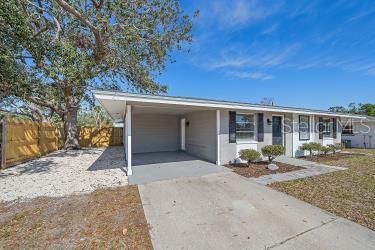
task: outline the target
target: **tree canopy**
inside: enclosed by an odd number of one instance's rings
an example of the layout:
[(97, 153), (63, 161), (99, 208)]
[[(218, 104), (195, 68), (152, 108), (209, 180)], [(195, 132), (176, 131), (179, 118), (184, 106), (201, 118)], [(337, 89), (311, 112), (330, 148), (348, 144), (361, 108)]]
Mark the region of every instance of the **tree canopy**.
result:
[(334, 112), (345, 113), (358, 114), (371, 116), (375, 116), (375, 104), (369, 104), (371, 103), (363, 104), (350, 103), (347, 108), (342, 106), (337, 106), (329, 108), (329, 111)]
[(66, 135), (65, 148), (74, 148), (78, 146), (76, 138), (77, 111), (83, 101), (93, 105), (93, 99), (89, 90), (93, 88), (110, 89), (125, 89), (129, 91), (156, 93), (165, 93), (168, 87), (155, 81), (155, 76), (164, 70), (166, 62), (171, 61), (171, 51), (184, 48), (185, 43), (191, 43), (191, 17), (184, 15), (177, 0), (19, 0), (0, 1), (0, 90), (1, 88), (0, 101), (8, 111), (13, 108), (13, 112), (26, 110), (36, 119), (56, 115), (63, 121)]

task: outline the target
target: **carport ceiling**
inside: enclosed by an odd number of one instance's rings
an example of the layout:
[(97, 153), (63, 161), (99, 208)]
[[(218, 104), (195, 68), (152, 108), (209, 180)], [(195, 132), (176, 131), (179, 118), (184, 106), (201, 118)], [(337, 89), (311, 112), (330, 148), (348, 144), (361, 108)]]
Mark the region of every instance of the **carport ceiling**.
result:
[(105, 108), (108, 113), (115, 122), (119, 122), (123, 121), (123, 119), (125, 112), (125, 101), (114, 100), (104, 99), (98, 99), (102, 106), (103, 107)]
[(156, 114), (177, 115), (183, 115), (187, 113), (198, 111), (207, 110), (214, 110), (210, 108), (191, 106), (181, 105), (163, 104), (159, 104), (153, 103), (155, 104), (136, 102), (127, 102), (120, 100), (98, 99), (101, 104), (106, 110), (109, 114), (114, 120), (116, 122), (122, 122), (125, 114), (125, 108), (126, 104), (132, 105), (133, 109), (132, 110), (132, 114), (136, 115), (137, 114)]
[(211, 109), (199, 107), (184, 106), (178, 105), (172, 105), (154, 104), (151, 106), (150, 104), (130, 103), (133, 106), (132, 113), (136, 115), (137, 114), (156, 114), (177, 115), (183, 115), (187, 113), (198, 111), (206, 110), (210, 110)]

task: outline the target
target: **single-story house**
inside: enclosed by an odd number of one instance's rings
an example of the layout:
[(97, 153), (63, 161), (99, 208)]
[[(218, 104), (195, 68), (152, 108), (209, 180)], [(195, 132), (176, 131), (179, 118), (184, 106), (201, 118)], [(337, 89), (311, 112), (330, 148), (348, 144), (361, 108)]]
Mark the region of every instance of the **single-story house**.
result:
[(95, 90), (93, 92), (96, 98), (116, 122), (124, 122), (124, 143), (128, 175), (132, 175), (132, 154), (168, 151), (184, 151), (201, 159), (221, 165), (238, 160), (239, 151), (245, 149), (254, 149), (259, 151), (266, 145), (285, 145), (287, 156), (296, 157), (306, 154), (299, 149), (301, 145), (308, 142), (318, 142), (325, 145), (341, 143), (341, 130), (340, 122), (342, 118), (359, 119), (364, 117), (316, 110), (286, 107), (259, 105), (246, 103), (160, 95), (152, 95), (110, 91), (103, 91)]
[(347, 118), (342, 120), (342, 128), (343, 126), (342, 135), (342, 141), (347, 147), (360, 148), (370, 148), (375, 149), (375, 116), (366, 116), (362, 119), (349, 119)]

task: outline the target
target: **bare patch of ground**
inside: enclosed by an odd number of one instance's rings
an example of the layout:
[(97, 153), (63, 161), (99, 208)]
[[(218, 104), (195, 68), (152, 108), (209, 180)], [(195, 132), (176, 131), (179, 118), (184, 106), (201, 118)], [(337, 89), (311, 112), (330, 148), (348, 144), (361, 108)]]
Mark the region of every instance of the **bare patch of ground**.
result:
[(42, 196), (47, 196), (54, 197), (91, 192), (99, 188), (105, 188), (123, 186), (128, 184), (128, 179), (125, 169), (125, 159), (123, 147), (96, 148), (84, 148), (80, 150), (74, 150), (70, 151), (60, 150), (34, 160), (6, 169), (0, 171), (0, 201), (10, 201), (18, 199), (26, 200)]
[(109, 249), (153, 249), (149, 233), (149, 227), (146, 221), (137, 186), (127, 186), (109, 189), (98, 189), (94, 193), (61, 197), (42, 197), (24, 202), (16, 202), (0, 203), (0, 249), (62, 249), (81, 248), (90, 249), (94, 248)]
[(375, 156), (350, 154), (337, 154), (324, 157), (314, 157), (310, 160), (330, 165), (348, 168), (347, 170), (291, 181), (274, 183), (270, 185), (271, 187), (331, 212), (339, 216), (346, 218), (369, 228), (375, 231)]
[(267, 162), (260, 162), (258, 163), (251, 163), (250, 165), (246, 164), (229, 164), (224, 166), (231, 169), (234, 171), (234, 172), (242, 176), (249, 178), (254, 177), (258, 177), (266, 175), (274, 174), (279, 173), (285, 173), (298, 170), (305, 169), (302, 167), (294, 166), (282, 163), (276, 162), (278, 163), (274, 163), (280, 168), (278, 170), (274, 170), (274, 171), (267, 168), (267, 167), (269, 163)]

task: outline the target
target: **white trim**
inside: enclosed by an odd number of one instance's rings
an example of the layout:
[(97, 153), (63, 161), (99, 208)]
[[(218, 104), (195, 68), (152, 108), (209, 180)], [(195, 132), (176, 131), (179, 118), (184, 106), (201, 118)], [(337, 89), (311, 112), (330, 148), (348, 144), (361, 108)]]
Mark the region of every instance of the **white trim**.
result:
[(216, 163), (217, 165), (221, 165), (221, 162), (220, 157), (221, 159), (220, 151), (221, 147), (220, 142), (220, 110), (216, 110), (216, 126), (217, 142), (217, 159)]
[(182, 151), (185, 151), (186, 147), (186, 118), (181, 118), (181, 144), (180, 146)]
[(322, 112), (311, 110), (312, 111), (292, 108), (256, 106), (251, 104), (231, 102), (218, 101), (197, 99), (163, 96), (157, 96), (137, 94), (123, 93), (119, 92), (99, 91), (92, 91), (97, 99), (109, 100), (113, 100), (133, 102), (150, 103), (167, 104), (176, 105), (191, 106), (202, 107), (230, 109), (270, 112), (294, 113), (303, 114), (310, 114), (323, 116), (344, 117), (349, 117), (357, 119), (363, 119), (366, 117), (360, 116), (356, 116), (344, 114), (338, 114), (326, 112)]
[(131, 122), (132, 124), (131, 117), (131, 112), (132, 106), (130, 105), (128, 105), (126, 111), (126, 121), (127, 139), (127, 172), (128, 176), (132, 175), (132, 133)]

